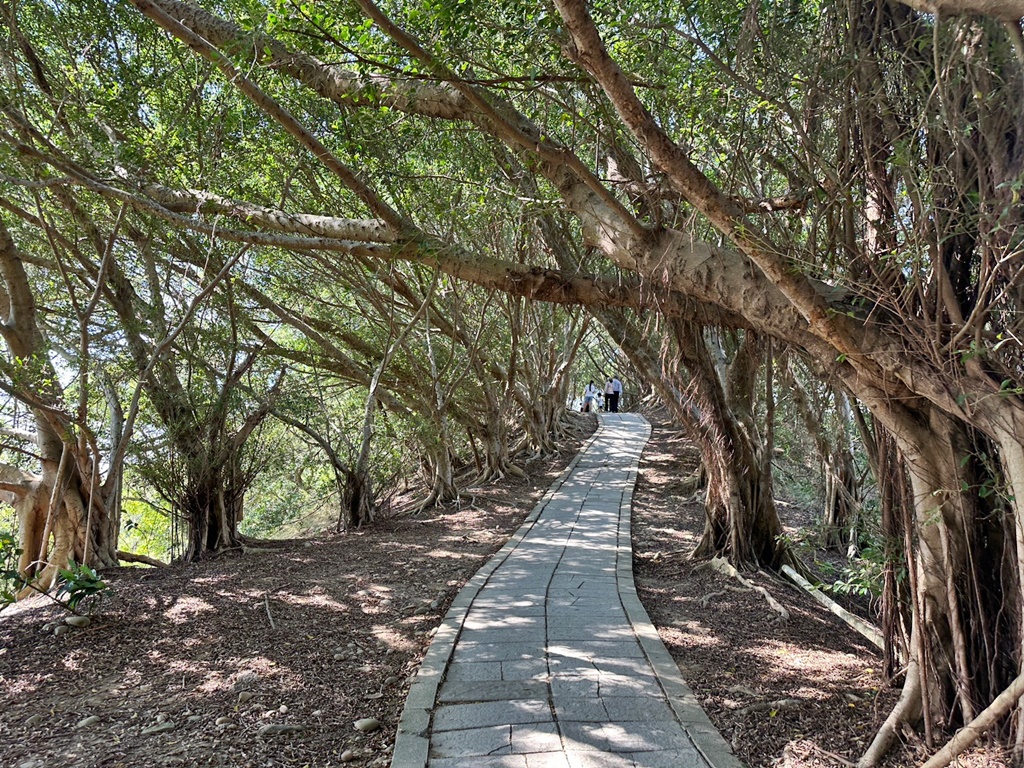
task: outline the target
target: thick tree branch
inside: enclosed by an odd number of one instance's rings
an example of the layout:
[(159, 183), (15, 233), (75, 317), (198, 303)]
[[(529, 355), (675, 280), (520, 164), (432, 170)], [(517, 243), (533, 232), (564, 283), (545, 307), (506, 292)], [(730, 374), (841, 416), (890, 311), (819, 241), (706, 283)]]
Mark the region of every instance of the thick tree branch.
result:
[(201, 190), (177, 190), (155, 184), (147, 186), (144, 191), (149, 197), (162, 205), (166, 210), (178, 213), (220, 214), (267, 229), (284, 233), (319, 236), (344, 240), (380, 243), (394, 243), (399, 238), (382, 219), (349, 219), (273, 209), (243, 201), (229, 199)]
[(608, 53), (583, 0), (555, 0), (555, 5), (566, 24), (572, 41), (565, 49), (567, 56), (593, 75), (606, 94), (621, 119), (681, 193), (752, 260), (802, 314), (814, 332), (843, 354), (858, 354), (856, 346), (830, 315), (827, 304), (811, 283), (792, 266), (768, 239), (758, 232), (756, 225), (747, 220), (741, 207), (719, 190), (693, 163), (686, 152), (673, 142), (638, 98), (630, 81)]
[(388, 226), (400, 232), (409, 231), (409, 223), (379, 196), (356, 172), (346, 166), (331, 152), (298, 120), (234, 66), (229, 59), (207, 41), (167, 13), (154, 0), (130, 0), (142, 13), (205, 59), (218, 68), (228, 82), (232, 84), (264, 112), (277, 122), (347, 187), (362, 199), (373, 214), (385, 221)]
[(340, 66), (328, 64), (303, 52), (291, 50), (270, 35), (248, 32), (237, 25), (214, 15), (199, 6), (177, 0), (152, 0), (154, 5), (226, 53), (257, 65), (271, 67), (288, 74), (322, 97), (347, 108), (386, 106), (405, 113), (446, 120), (467, 120), (472, 108), (464, 96), (447, 85), (417, 80), (406, 80), (376, 75), (360, 75)]
[[(295, 52), (269, 36), (250, 33), (191, 4), (175, 0), (147, 0), (147, 6), (159, 7), (216, 46), (240, 59), (274, 67), (289, 74), (313, 92), (345, 109), (385, 106), (409, 114), (428, 118), (470, 122), (485, 133), (533, 156), (538, 169), (561, 193), (566, 203), (579, 213), (588, 238), (625, 260), (625, 266), (630, 267), (628, 249), (643, 239), (643, 232), (632, 215), (600, 184), (568, 149), (556, 142), (539, 126), (509, 104), (496, 98), (485, 98), (461, 79), (449, 72), (452, 82), (462, 85), (462, 92), (450, 85), (406, 81), (392, 78), (358, 75), (338, 66), (326, 64), (301, 52)], [(478, 109), (481, 103), (488, 107), (485, 112)]]
[(415, 38), (397, 25), (371, 0), (355, 0), (364, 13), (400, 46), (460, 92), (490, 124), (495, 135), (514, 149), (533, 153), (546, 162), (566, 167), (604, 203), (632, 231), (633, 235), (643, 239), (646, 234), (645, 229), (634, 217), (575, 154), (557, 143), (518, 113), (506, 114), (506, 105), (495, 104), (482, 92), (460, 78), (441, 62), (426, 51)]
[(1024, 0), (897, 0), (903, 4), (922, 12), (943, 16), (972, 15), (988, 16), (1002, 21), (1019, 22), (1024, 16)]

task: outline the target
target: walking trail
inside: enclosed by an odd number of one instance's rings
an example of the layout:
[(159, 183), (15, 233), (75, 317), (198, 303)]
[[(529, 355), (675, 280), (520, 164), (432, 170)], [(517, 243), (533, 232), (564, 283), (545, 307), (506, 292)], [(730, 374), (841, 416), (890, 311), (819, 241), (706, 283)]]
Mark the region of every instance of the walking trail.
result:
[(398, 729), (391, 768), (743, 768), (695, 700), (637, 598), (632, 575), (630, 532), (631, 499), (641, 453), (650, 435), (650, 424), (636, 414), (600, 414), (600, 429), (553, 485), (512, 539), (473, 578), (457, 596), (434, 639), (410, 691)]

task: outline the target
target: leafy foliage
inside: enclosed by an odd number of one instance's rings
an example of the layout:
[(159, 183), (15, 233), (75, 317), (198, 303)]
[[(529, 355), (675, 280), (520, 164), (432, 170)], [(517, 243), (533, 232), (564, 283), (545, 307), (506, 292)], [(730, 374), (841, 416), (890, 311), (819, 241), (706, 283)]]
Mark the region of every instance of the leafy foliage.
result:
[(882, 595), (884, 584), (884, 573), (887, 562), (885, 548), (875, 545), (862, 548), (858, 557), (848, 562), (842, 569), (837, 579), (831, 584), (822, 585), (822, 589), (839, 594), (845, 594), (876, 598)]
[(67, 568), (59, 570), (61, 580), (56, 592), (56, 599), (73, 612), (77, 611), (80, 604), (89, 598), (100, 594), (107, 589), (107, 584), (101, 580), (96, 570), (86, 565), (76, 563), (72, 561)]
[[(59, 571), (60, 583), (51, 599), (69, 611), (76, 612), (81, 604), (88, 599), (104, 592), (108, 587), (94, 568), (71, 561), (67, 567)], [(0, 610), (15, 602), (20, 591), (26, 588), (35, 588), (33, 579), (23, 577), (18, 570), (18, 561), (23, 552), (14, 536), (8, 533), (0, 533)]]
[(14, 602), (18, 593), (24, 586), (24, 582), (18, 571), (18, 562), (23, 551), (18, 545), (17, 539), (9, 533), (0, 533), (0, 610)]

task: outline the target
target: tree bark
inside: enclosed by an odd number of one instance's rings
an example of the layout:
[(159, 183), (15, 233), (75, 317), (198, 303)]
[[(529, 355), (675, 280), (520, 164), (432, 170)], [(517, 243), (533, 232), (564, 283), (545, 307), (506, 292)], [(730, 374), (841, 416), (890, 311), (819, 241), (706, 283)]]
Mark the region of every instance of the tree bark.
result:
[(116, 565), (119, 518), (116, 510), (110, 510), (101, 488), (97, 456), (83, 453), (84, 440), (79, 440), (75, 427), (64, 414), (59, 378), (50, 360), (50, 350), (39, 326), (35, 299), (21, 254), (4, 222), (0, 220), (0, 331), (9, 356), (0, 369), (8, 381), (11, 392), (31, 406), (35, 422), (35, 438), (41, 465), (39, 479), (34, 481), (19, 505), (21, 545), (25, 551), (21, 563), (22, 576), (33, 578), (35, 587), (46, 591), (51, 587), (59, 571), (73, 561), (95, 567)]

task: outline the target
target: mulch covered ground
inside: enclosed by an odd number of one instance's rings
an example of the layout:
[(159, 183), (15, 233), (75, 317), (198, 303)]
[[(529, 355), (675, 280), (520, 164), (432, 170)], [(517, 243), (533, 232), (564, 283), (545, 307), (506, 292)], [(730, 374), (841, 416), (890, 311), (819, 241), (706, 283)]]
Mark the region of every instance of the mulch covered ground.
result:
[[(738, 582), (691, 561), (687, 555), (697, 543), (703, 526), (702, 495), (685, 482), (700, 459), (679, 437), (660, 425), (649, 445), (634, 498), (634, 563), (639, 593), (663, 639), (704, 708), (736, 752), (749, 766), (835, 766), (856, 758), (871, 738), (875, 721), (895, 702), (896, 692), (885, 686), (880, 674), (881, 659), (877, 649), (803, 593), (764, 573), (743, 573), (748, 582), (765, 588), (790, 611), (785, 622), (760, 593), (742, 587)], [(909, 757), (900, 754), (890, 764), (907, 766)]]
[[(883, 679), (880, 651), (798, 588), (764, 572), (741, 574), (751, 584), (765, 589), (790, 612), (785, 622), (761, 594), (688, 558), (703, 530), (702, 494), (690, 482), (700, 461), (696, 450), (670, 426), (652, 419), (654, 431), (643, 458), (634, 502), (633, 525), (634, 567), (639, 594), (662, 638), (703, 707), (739, 757), (751, 768), (832, 768), (854, 764), (898, 698), (899, 690)], [(883, 764), (893, 768), (919, 765), (931, 754), (917, 735), (909, 731)], [(999, 747), (981, 745), (959, 759), (961, 768), (1006, 768)], [(811, 511), (788, 503), (780, 505), (780, 515), (791, 540), (813, 519)], [(866, 614), (866, 607), (845, 600), (845, 607)], [(837, 559), (832, 554), (819, 552), (806, 560)]]
[[(0, 613), (0, 765), (20, 768), (150, 766), (288, 766), (387, 765), (408, 682), (450, 602), (461, 586), (516, 528), (593, 427), (593, 417), (579, 417), (578, 435), (555, 461), (528, 466), (532, 479), (475, 491), (471, 506), (381, 522), (363, 531), (275, 543), (202, 563), (158, 569), (125, 568), (103, 574), (112, 587), (86, 627), (53, 635), (62, 611), (40, 600)], [(799, 592), (761, 574), (745, 574), (790, 608), (791, 618), (782, 624), (759, 594), (743, 590), (720, 574), (696, 568), (685, 558), (700, 530), (700, 508), (684, 481), (688, 471), (685, 446), (675, 434), (660, 426), (644, 460), (634, 511), (637, 579), (643, 601), (709, 715), (749, 766), (833, 767), (855, 758), (896, 697), (880, 678), (878, 654), (870, 645)], [(914, 764), (923, 751), (913, 740), (890, 759), (890, 766)], [(998, 765), (993, 756), (979, 751), (970, 765)], [(380, 724), (375, 730), (359, 731), (353, 723), (371, 718)]]

